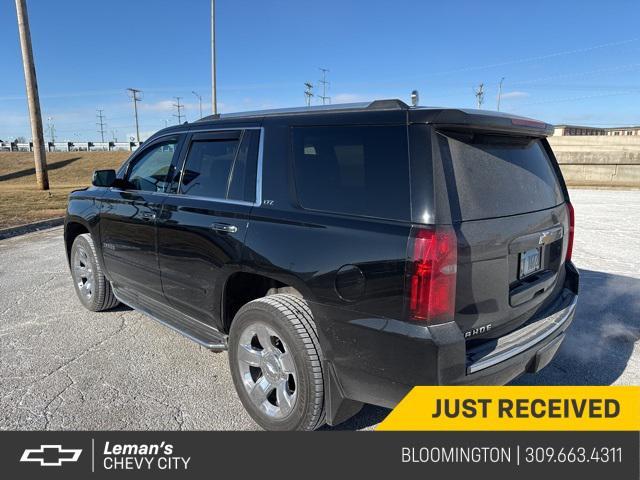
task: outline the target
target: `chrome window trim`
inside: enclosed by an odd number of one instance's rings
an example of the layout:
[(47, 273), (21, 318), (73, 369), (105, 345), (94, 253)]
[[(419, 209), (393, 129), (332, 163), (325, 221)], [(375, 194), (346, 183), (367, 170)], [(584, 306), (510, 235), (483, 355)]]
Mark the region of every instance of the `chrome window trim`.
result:
[(146, 192), (147, 194), (161, 196), (176, 198), (185, 198), (204, 201), (208, 201), (218, 203), (233, 204), (249, 206), (255, 206), (255, 203), (241, 200), (231, 200), (211, 197), (207, 197), (191, 195), (163, 192)]
[[(164, 137), (169, 136), (185, 134), (202, 133), (225, 131), (235, 131), (256, 130), (260, 130), (260, 136), (258, 150), (256, 177), (255, 201), (251, 202), (240, 200), (231, 200), (222, 198), (195, 196), (175, 193), (145, 191), (145, 194), (160, 195), (216, 202), (220, 203), (250, 206), (260, 206), (262, 202), (263, 155), (264, 151), (264, 127), (236, 127), (234, 128), (212, 128), (192, 130), (184, 130), (168, 132), (152, 138), (152, 146), (158, 140)], [(181, 175), (187, 157), (180, 167)]]

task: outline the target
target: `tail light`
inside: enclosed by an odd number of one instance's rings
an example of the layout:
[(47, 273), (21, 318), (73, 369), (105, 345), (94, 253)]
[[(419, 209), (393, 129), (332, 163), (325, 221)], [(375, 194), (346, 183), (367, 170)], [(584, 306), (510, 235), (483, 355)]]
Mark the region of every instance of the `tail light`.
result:
[(453, 228), (445, 226), (433, 228), (412, 228), (409, 249), (409, 260), (407, 266), (407, 280), (409, 316), (413, 320), (426, 321), (430, 323), (440, 323), (452, 320), (454, 315), (457, 265), (457, 240)]
[(574, 209), (571, 203), (567, 202), (567, 207), (569, 219), (569, 226), (568, 241), (567, 250), (566, 254), (565, 261), (570, 261), (572, 257), (572, 252), (573, 248), (574, 238), (575, 218)]

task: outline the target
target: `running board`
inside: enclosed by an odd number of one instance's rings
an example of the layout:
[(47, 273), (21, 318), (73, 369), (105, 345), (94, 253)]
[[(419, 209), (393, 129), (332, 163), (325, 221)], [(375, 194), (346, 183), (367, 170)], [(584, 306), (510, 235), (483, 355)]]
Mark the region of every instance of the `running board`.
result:
[(120, 288), (113, 287), (113, 292), (117, 299), (122, 303), (145, 314), (151, 318), (179, 333), (202, 346), (214, 352), (221, 352), (227, 350), (227, 336), (213, 327), (207, 324), (185, 314), (172, 307), (143, 295)]

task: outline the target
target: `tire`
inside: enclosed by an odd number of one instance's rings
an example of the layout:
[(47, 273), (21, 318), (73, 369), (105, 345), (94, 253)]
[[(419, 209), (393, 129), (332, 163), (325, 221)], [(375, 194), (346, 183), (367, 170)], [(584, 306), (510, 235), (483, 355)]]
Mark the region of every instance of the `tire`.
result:
[(231, 325), (229, 340), (229, 363), (236, 390), (243, 405), (253, 419), (265, 430), (314, 430), (324, 424), (324, 382), (322, 368), (322, 354), (313, 317), (308, 305), (303, 299), (290, 294), (275, 294), (246, 303), (238, 312)]
[(108, 310), (117, 306), (119, 302), (114, 295), (110, 282), (106, 279), (98, 262), (94, 243), (90, 234), (81, 234), (75, 238), (71, 249), (70, 260), (70, 264), (72, 276), (76, 293), (83, 306), (89, 310), (95, 312)]

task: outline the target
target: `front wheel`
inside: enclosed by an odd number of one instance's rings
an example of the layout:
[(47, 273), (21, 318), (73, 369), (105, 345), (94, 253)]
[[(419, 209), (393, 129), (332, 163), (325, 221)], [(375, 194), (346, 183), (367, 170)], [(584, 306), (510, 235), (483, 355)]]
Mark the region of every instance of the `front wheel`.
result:
[(315, 325), (311, 312), (305, 301), (293, 295), (277, 294), (254, 300), (241, 308), (232, 322), (229, 340), (229, 363), (235, 387), (242, 403), (253, 419), (266, 430), (313, 430), (324, 424), (324, 385), (321, 361), (322, 356)]
[(73, 243), (70, 255), (71, 271), (77, 296), (83, 305), (90, 311), (103, 311), (113, 308), (118, 305), (118, 301), (114, 295), (111, 285), (104, 275), (98, 261), (94, 243), (90, 234), (81, 234), (76, 237)]

